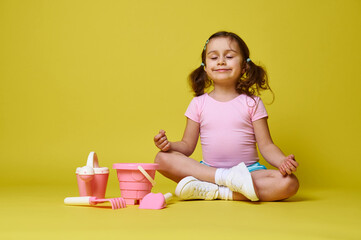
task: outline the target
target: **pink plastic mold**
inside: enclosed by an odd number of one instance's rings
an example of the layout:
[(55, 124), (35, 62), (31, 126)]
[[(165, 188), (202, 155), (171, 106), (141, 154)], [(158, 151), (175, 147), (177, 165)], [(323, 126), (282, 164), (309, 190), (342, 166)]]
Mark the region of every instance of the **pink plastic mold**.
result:
[(127, 205), (135, 205), (140, 203), (144, 196), (150, 193), (152, 188), (152, 184), (143, 174), (137, 167), (140, 166), (154, 179), (156, 171), (159, 166), (158, 164), (146, 163), (117, 163), (113, 165), (113, 169), (117, 169), (117, 178), (118, 178), (121, 195), (125, 200)]

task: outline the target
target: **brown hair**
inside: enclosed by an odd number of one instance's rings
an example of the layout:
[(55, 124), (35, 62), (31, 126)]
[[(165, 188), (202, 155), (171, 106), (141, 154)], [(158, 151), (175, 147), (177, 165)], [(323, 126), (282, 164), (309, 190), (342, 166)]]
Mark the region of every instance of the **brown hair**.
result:
[(221, 31), (212, 35), (207, 41), (205, 45), (201, 55), (202, 61), (202, 65), (190, 73), (189, 78), (189, 82), (196, 96), (204, 94), (205, 89), (209, 88), (212, 84), (212, 81), (208, 77), (204, 70), (204, 66), (206, 63), (206, 50), (207, 44), (211, 39), (221, 37), (227, 37), (231, 39), (236, 41), (240, 49), (244, 61), (245, 62), (241, 64), (246, 66), (246, 71), (244, 75), (239, 79), (236, 85), (236, 91), (240, 94), (245, 94), (251, 97), (255, 95), (260, 95), (260, 90), (269, 90), (273, 93), (268, 83), (268, 78), (265, 69), (257, 65), (253, 62), (249, 60), (248, 61), (250, 53), (248, 48), (246, 44), (237, 34), (231, 32)]

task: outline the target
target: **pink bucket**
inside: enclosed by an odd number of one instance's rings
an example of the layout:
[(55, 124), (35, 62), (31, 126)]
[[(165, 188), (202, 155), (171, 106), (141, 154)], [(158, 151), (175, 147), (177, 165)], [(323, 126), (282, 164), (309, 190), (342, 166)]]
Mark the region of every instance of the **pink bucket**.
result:
[(113, 169), (117, 169), (117, 177), (119, 181), (119, 185), (121, 193), (121, 197), (122, 197), (126, 200), (126, 204), (133, 205), (139, 204), (143, 197), (149, 193), (150, 193), (153, 186), (152, 184), (146, 177), (137, 167), (140, 166), (148, 173), (150, 177), (154, 179), (155, 173), (159, 166), (158, 164), (144, 163), (117, 163), (113, 165)]

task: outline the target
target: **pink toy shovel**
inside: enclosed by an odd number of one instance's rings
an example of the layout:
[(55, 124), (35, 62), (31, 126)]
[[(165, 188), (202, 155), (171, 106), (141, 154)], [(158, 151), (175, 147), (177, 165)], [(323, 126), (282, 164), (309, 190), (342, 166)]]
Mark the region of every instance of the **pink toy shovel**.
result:
[(139, 207), (139, 209), (162, 209), (166, 207), (166, 202), (170, 200), (172, 198), (172, 194), (171, 193), (167, 193), (163, 195), (162, 193), (148, 193), (141, 201)]

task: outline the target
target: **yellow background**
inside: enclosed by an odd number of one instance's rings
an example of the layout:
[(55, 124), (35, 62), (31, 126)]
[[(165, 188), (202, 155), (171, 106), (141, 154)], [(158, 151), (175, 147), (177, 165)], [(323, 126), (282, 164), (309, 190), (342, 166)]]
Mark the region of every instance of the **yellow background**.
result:
[[(109, 195), (120, 194), (112, 164), (119, 162), (152, 162), (157, 151), (153, 143), (153, 137), (161, 128), (166, 130), (171, 141), (182, 138), (185, 122), (184, 112), (193, 96), (186, 82), (188, 74), (200, 64), (200, 55), (206, 39), (216, 31), (225, 30), (239, 34), (250, 47), (252, 60), (266, 67), (276, 99), (273, 104), (267, 106), (271, 133), (276, 144), (287, 154), (294, 153), (300, 164), (298, 172), (302, 190), (341, 188), (353, 193), (359, 193), (361, 180), (358, 174), (361, 165), (358, 151), (360, 144), (361, 101), (359, 96), (361, 52), (361, 0), (299, 1), (241, 1), (235, 0), (209, 1), (79, 1), (8, 1), (0, 0), (0, 139), (1, 167), (0, 182), (3, 200), (11, 193), (16, 195), (27, 189), (29, 201), (41, 198), (46, 203), (46, 192), (53, 193), (52, 202), (61, 204), (48, 211), (63, 212), (62, 199), (70, 194), (76, 195), (75, 168), (85, 165), (88, 152), (97, 151), (101, 165), (111, 168), (108, 190)], [(159, 190), (172, 192), (175, 185), (157, 174)], [(193, 155), (197, 160), (201, 160), (201, 152), (199, 148)], [(266, 94), (262, 97), (266, 103), (271, 101), (270, 95)], [(14, 236), (9, 229), (5, 236)], [(57, 196), (54, 189), (62, 189)], [(21, 203), (17, 201), (13, 209)], [(30, 220), (30, 215), (22, 219)]]

